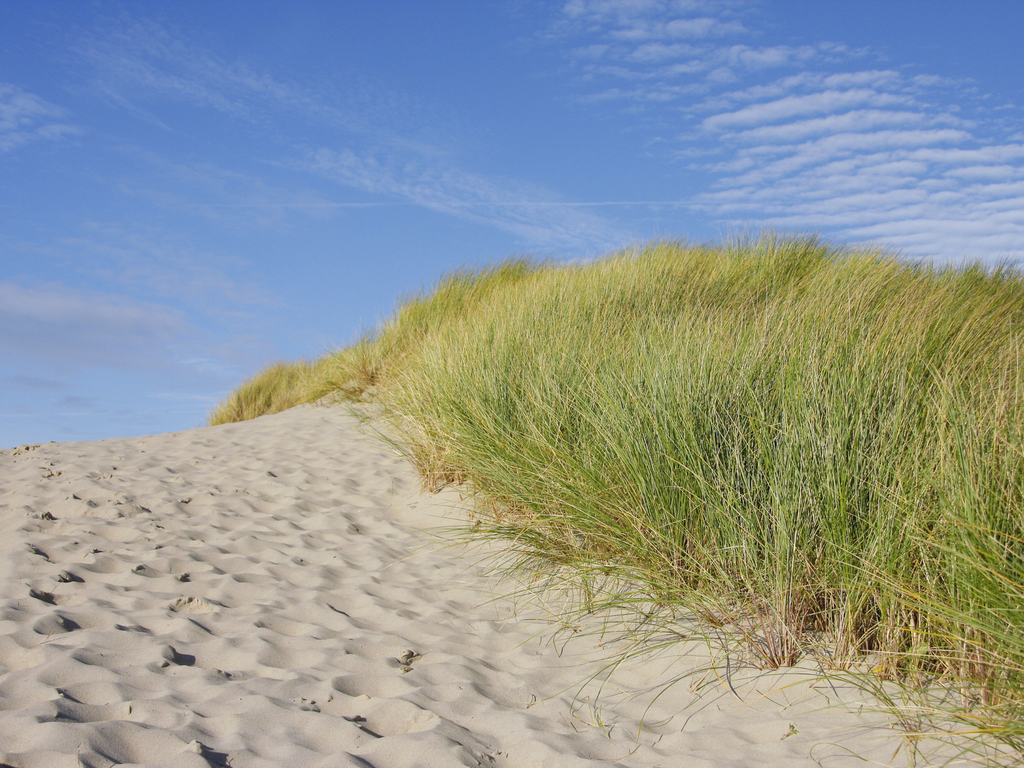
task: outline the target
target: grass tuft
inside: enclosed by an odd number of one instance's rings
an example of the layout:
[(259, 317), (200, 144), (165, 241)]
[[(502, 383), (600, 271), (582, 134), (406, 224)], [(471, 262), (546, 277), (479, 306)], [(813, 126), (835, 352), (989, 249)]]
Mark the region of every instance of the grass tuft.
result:
[(269, 366), (235, 390), (232, 394), (209, 415), (208, 422), (210, 426), (247, 420), (263, 415), (275, 413), (311, 401), (307, 381), (311, 366), (307, 363), (283, 363), (279, 362)]

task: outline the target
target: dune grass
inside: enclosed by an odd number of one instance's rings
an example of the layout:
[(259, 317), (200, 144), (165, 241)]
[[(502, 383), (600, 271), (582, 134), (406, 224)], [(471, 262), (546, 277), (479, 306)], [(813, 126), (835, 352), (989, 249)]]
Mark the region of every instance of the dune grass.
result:
[(278, 363), (270, 365), (229, 395), (208, 417), (208, 425), (215, 425), (242, 421), (285, 410), (300, 404), (310, 402), (306, 383), (311, 367), (308, 363)]
[(375, 397), (379, 386), (392, 379), (396, 373), (412, 367), (411, 357), (446, 325), (462, 319), (494, 292), (512, 287), (531, 272), (536, 266), (525, 260), (511, 260), (477, 272), (462, 270), (447, 275), (429, 294), (417, 293), (401, 301), (393, 317), (381, 324), (380, 328), (348, 347), (325, 355), (317, 360), (272, 364), (243, 384), (210, 414), (207, 424), (214, 425), (247, 420), (326, 398), (360, 400)]
[(845, 249), (812, 238), (769, 235), (705, 247), (662, 241), (583, 265), (512, 263), (447, 276), (431, 292), (408, 298), (376, 333), (319, 361), (269, 369), (234, 393), (210, 421), (247, 418), (333, 393), (376, 400), (430, 487), (461, 483), (479, 500), (483, 534), (510, 538), (525, 560), (642, 588), (638, 601), (692, 614), (735, 633), (762, 665), (777, 668), (812, 653), (835, 669), (862, 668), (925, 692), (933, 679), (959, 696), (942, 704), (945, 715), (1018, 749), (1024, 740), (1024, 380), (1021, 367), (1024, 279), (1017, 271), (976, 266), (941, 269), (905, 263), (883, 252)]

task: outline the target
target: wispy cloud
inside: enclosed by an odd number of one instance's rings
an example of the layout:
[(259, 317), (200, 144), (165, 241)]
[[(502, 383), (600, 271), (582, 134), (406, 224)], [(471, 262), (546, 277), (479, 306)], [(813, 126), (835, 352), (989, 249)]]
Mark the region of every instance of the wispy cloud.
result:
[(67, 390), (68, 386), (67, 382), (51, 378), (35, 375), (16, 375), (0, 377), (0, 387), (19, 388), (39, 392), (62, 392)]
[[(917, 255), (956, 259), (964, 257), (1024, 258), (1024, 214), (1024, 194), (1014, 183), (1024, 177), (1024, 147), (1002, 135), (980, 115), (970, 120), (955, 112), (965, 95), (941, 82), (922, 95), (921, 82), (890, 75), (865, 88), (866, 76), (855, 87), (819, 89), (822, 78), (773, 84), (773, 98), (730, 110), (716, 112), (702, 120), (702, 129), (730, 159), (711, 167), (721, 172), (716, 189), (697, 196), (697, 208), (735, 223), (759, 220), (782, 226), (828, 230), (844, 238), (876, 240)], [(739, 100), (725, 95), (719, 103)], [(787, 87), (798, 93), (781, 94)]]
[(866, 105), (876, 107), (904, 105), (909, 101), (908, 97), (862, 88), (855, 88), (846, 90), (831, 89), (815, 93), (787, 96), (772, 101), (753, 104), (735, 111), (718, 113), (703, 120), (703, 128), (714, 130), (757, 125), (810, 115), (827, 114), (834, 117), (837, 111)]
[[(581, 100), (629, 109), (656, 135), (658, 148), (681, 164), (680, 172), (697, 170), (711, 175), (713, 186), (688, 198), (690, 209), (721, 225), (766, 224), (823, 231), (844, 239), (872, 239), (904, 250), (909, 256), (1024, 258), (1024, 147), (1005, 111), (996, 119), (975, 84), (929, 75), (858, 66), (874, 58), (873, 52), (826, 40), (798, 46), (751, 46), (754, 28), (747, 3), (707, 2), (670, 3), (659, 0), (572, 0), (549, 27), (549, 39), (571, 42), (570, 64), (578, 69)], [(677, 125), (674, 135), (664, 135), (665, 123)], [(672, 29), (696, 32), (673, 35)]]
[(167, 361), (169, 346), (192, 332), (191, 326), (183, 316), (167, 307), (109, 294), (82, 291), (55, 284), (27, 286), (12, 282), (0, 282), (0, 349), (7, 358), (33, 360), (47, 368), (65, 371), (74, 368), (104, 368), (118, 370), (137, 370), (161, 365)]
[(832, 61), (863, 54), (828, 40), (811, 45), (752, 45), (744, 40), (751, 37), (748, 25), (749, 3), (722, 0), (695, 0), (684, 2), (657, 0), (573, 0), (565, 5), (542, 36), (570, 47), (570, 59), (589, 83), (615, 79), (631, 82), (631, 87), (602, 87), (595, 92), (604, 100), (619, 100), (640, 104), (665, 102), (695, 94), (710, 92), (724, 83), (733, 83), (748, 75), (774, 69)]
[(85, 268), (94, 279), (100, 279), (109, 285), (117, 285), (132, 293), (141, 293), (193, 311), (197, 310), (216, 320), (251, 324), (257, 315), (280, 306), (280, 300), (245, 276), (247, 265), (244, 261), (227, 258), (217, 252), (195, 247), (161, 228), (147, 228), (116, 223), (94, 222), (86, 225), (81, 237), (67, 237), (49, 250), (53, 258), (66, 260), (72, 270)]
[(66, 111), (46, 101), (11, 84), (0, 83), (0, 154), (9, 152), (35, 140), (55, 140), (78, 133), (78, 129), (66, 121), (67, 115)]
[(501, 228), (533, 243), (543, 243), (551, 247), (578, 247), (583, 244), (604, 250), (626, 241), (627, 236), (597, 216), (572, 204), (560, 201), (548, 190), (516, 180), (497, 179), (434, 164), (410, 162), (410, 158), (361, 156), (350, 150), (338, 151), (322, 148), (311, 153), (306, 165), (309, 169), (345, 184), (376, 194), (396, 197), (435, 211), (452, 214)]
[[(356, 203), (408, 203), (512, 232), (527, 245), (546, 249), (587, 247), (604, 249), (628, 241), (628, 234), (596, 214), (568, 206), (553, 206), (559, 197), (551, 191), (521, 180), (481, 174), (460, 163), (457, 143), (447, 138), (451, 128), (427, 108), (413, 104), (409, 98), (361, 83), (339, 93), (331, 84), (296, 84), (256, 70), (244, 62), (229, 62), (156, 22), (123, 17), (85, 40), (80, 51), (93, 68), (92, 85), (108, 100), (155, 124), (173, 129), (173, 119), (159, 113), (161, 101), (169, 98), (214, 110), (272, 136), (276, 144), (267, 144), (268, 163), (300, 169), (375, 197)], [(225, 201), (238, 208), (329, 210), (333, 202), (318, 196), (287, 200), (277, 195)], [(303, 131), (332, 137), (298, 147), (279, 126), (302, 123)], [(200, 204), (195, 210), (208, 214), (217, 210), (212, 204)]]
[[(329, 217), (339, 209), (396, 204), (382, 201), (337, 201), (302, 186), (283, 186), (251, 172), (243, 172), (208, 162), (189, 162), (173, 161), (154, 152), (129, 147), (121, 152), (136, 161), (142, 172), (136, 176), (122, 178), (119, 183), (120, 191), (131, 197), (145, 199), (176, 213), (185, 212), (217, 222), (226, 227), (247, 232), (257, 229), (281, 229), (295, 226), (298, 222)], [(292, 169), (295, 163), (274, 163)]]
[[(185, 37), (153, 21), (123, 14), (82, 39), (77, 51), (92, 68), (91, 86), (114, 104), (128, 109), (136, 115), (169, 129), (169, 125), (150, 106), (156, 97), (208, 107), (238, 118), (257, 122), (268, 107), (299, 109), (306, 113), (324, 108), (314, 97), (291, 85), (253, 71), (243, 62), (226, 62)], [(333, 118), (339, 117), (335, 111), (328, 110)]]
[[(153, 304), (146, 307), (160, 306), (216, 333), (236, 338), (264, 327), (282, 306), (282, 300), (270, 289), (257, 285), (253, 278), (251, 264), (243, 258), (227, 255), (213, 248), (198, 246), (191, 237), (155, 224), (146, 225), (132, 221), (110, 222), (85, 221), (74, 234), (65, 234), (48, 241), (36, 242), (0, 235), (0, 248), (8, 257), (12, 266), (21, 263), (46, 263), (53, 274), (59, 274), (66, 288), (48, 285), (49, 296), (67, 295), (69, 308), (77, 306), (78, 289), (92, 288), (101, 290), (99, 296), (120, 294), (148, 297)], [(60, 302), (54, 297), (47, 306), (58, 309)], [(114, 296), (112, 306), (127, 306)]]
[(886, 110), (876, 109), (857, 109), (841, 114), (831, 114), (827, 116), (795, 121), (780, 125), (764, 125), (731, 134), (731, 138), (752, 144), (767, 143), (789, 143), (814, 136), (825, 135), (882, 128), (905, 127), (916, 127), (930, 123), (926, 115), (913, 111)]
[[(573, 25), (574, 31), (599, 31), (614, 39), (633, 42), (660, 39), (716, 37), (746, 31), (737, 15), (729, 12), (736, 3), (718, 2), (711, 0), (684, 0), (680, 2), (665, 2), (661, 0), (571, 0), (562, 7), (563, 19)], [(683, 12), (677, 15), (670, 12), (674, 10)]]

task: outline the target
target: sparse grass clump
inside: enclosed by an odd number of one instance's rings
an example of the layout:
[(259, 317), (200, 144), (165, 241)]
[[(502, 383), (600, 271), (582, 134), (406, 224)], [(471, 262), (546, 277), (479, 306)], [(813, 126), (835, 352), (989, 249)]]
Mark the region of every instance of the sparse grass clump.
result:
[(208, 424), (213, 425), (242, 421), (268, 414), (276, 413), (310, 401), (306, 384), (311, 365), (305, 363), (277, 363), (269, 366), (238, 388), (209, 415)]
[[(360, 396), (370, 387), (430, 486), (462, 481), (493, 515), (483, 530), (512, 539), (526, 558), (644, 586), (643, 599), (732, 629), (767, 667), (786, 665), (811, 652), (838, 669), (867, 663), (876, 674), (920, 687), (936, 676), (960, 692), (955, 715), (1010, 742), (1024, 737), (1024, 379), (1021, 366), (1024, 280), (1016, 271), (914, 266), (880, 252), (837, 248), (814, 239), (770, 236), (716, 247), (659, 242), (584, 265), (534, 265), (516, 262), (480, 272), (452, 274), (430, 294), (407, 300), (380, 330), (353, 347), (232, 395), (230, 413), (254, 414), (261, 403), (301, 402), (331, 391)], [(283, 393), (268, 399), (258, 393), (269, 386)]]

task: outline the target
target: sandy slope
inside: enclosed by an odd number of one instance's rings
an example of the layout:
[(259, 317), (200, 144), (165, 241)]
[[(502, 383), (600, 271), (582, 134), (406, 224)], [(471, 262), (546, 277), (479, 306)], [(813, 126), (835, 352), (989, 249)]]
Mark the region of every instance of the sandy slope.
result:
[(525, 605), (513, 618), (511, 601), (488, 593), (510, 585), (489, 580), (464, 549), (442, 548), (423, 530), (443, 524), (458, 495), (422, 496), (410, 467), (372, 437), (342, 408), (303, 407), (255, 421), (143, 438), (49, 445), (0, 453), (0, 761), (21, 768), (71, 768), (133, 764), (172, 766), (358, 766), (378, 768), (468, 766), (859, 766), (889, 762), (901, 739), (878, 718), (835, 707), (836, 692), (797, 677), (765, 678), (738, 688), (742, 702), (710, 674), (682, 681), (655, 700), (653, 684), (708, 662), (701, 644), (622, 664), (599, 698), (595, 684), (580, 688), (610, 651), (597, 634), (562, 632), (554, 643), (542, 610)]

